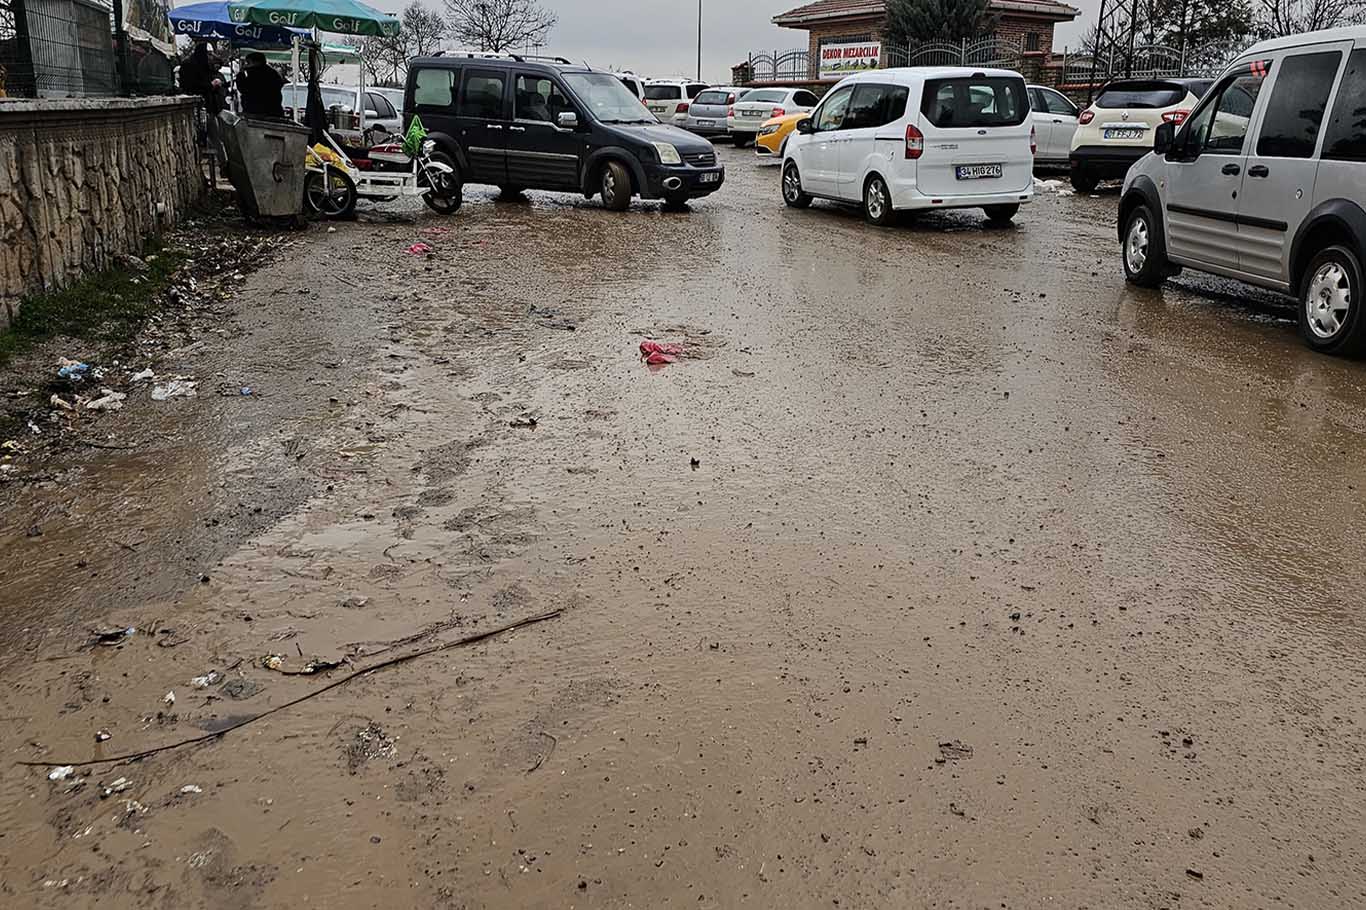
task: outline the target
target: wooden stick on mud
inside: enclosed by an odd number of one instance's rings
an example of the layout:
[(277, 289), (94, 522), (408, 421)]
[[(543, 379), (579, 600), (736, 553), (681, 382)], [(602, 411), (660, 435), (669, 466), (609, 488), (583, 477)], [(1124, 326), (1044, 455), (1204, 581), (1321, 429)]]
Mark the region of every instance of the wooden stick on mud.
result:
[(563, 613), (563, 607), (509, 623), (497, 628), (393, 658), (368, 668), (357, 670), (325, 686), (254, 716), (246, 718), (220, 730), (174, 743), (137, 752), (88, 761), (68, 760), (18, 761), (17, 765), (31, 767), (62, 766), (84, 767), (138, 760), (165, 752), (218, 739), (257, 721), (286, 710), (325, 693), (343, 686), (359, 678), (433, 654), (482, 642), (510, 631), (556, 618)]

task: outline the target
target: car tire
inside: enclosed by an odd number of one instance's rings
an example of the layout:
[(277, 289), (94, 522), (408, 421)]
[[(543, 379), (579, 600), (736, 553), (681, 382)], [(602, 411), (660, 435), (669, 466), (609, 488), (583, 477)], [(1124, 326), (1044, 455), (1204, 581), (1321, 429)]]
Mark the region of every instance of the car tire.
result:
[(1009, 225), (1018, 213), (1020, 208), (1019, 204), (1003, 204), (984, 207), (984, 211), (988, 221), (995, 225)]
[[(463, 178), (458, 164), (446, 152), (434, 151), (427, 157), (430, 162), (444, 165), (452, 169), (449, 175), (443, 174), (442, 178), (432, 190), (422, 196), (424, 203), (434, 212), (447, 215), (452, 214), (459, 210), (463, 203)], [(418, 182), (421, 187), (430, 183), (424, 171), (419, 174)]]
[(1362, 295), (1366, 290), (1363, 285), (1362, 266), (1357, 256), (1347, 246), (1333, 245), (1315, 256), (1304, 273), (1300, 295), (1299, 322), (1301, 334), (1308, 346), (1319, 353), (1355, 357), (1366, 351), (1366, 319), (1363, 315)]
[(504, 185), (499, 187), (500, 196), (509, 199), (516, 199), (522, 196), (524, 191), (522, 187), (511, 185)]
[(800, 209), (807, 209), (813, 201), (811, 196), (805, 193), (802, 188), (800, 172), (795, 162), (789, 161), (784, 165), (782, 177), (782, 193), (785, 204), (790, 207)]
[(1071, 175), (1071, 183), (1074, 190), (1079, 193), (1087, 194), (1094, 193), (1100, 181), (1093, 175), (1083, 170), (1074, 170)]
[(625, 165), (617, 161), (609, 161), (603, 166), (600, 176), (600, 189), (604, 206), (610, 211), (623, 212), (629, 208), (632, 196), (631, 177)]
[(1126, 279), (1132, 284), (1146, 288), (1155, 288), (1161, 285), (1169, 271), (1162, 228), (1151, 209), (1145, 203), (1135, 207), (1129, 214), (1124, 226), (1121, 252)]
[(863, 211), (866, 220), (870, 223), (880, 227), (891, 226), (895, 220), (895, 213), (889, 191), (883, 178), (876, 174), (868, 179), (864, 190)]

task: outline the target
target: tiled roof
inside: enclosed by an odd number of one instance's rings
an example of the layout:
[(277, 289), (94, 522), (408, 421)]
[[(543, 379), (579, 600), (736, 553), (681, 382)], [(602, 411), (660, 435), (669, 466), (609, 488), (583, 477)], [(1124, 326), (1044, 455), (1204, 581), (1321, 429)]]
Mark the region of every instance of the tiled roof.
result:
[[(885, 0), (817, 0), (774, 17), (774, 23), (785, 27), (801, 27), (815, 22), (837, 19), (883, 15), (886, 9)], [(1079, 10), (1057, 0), (992, 0), (988, 8), (1000, 11), (1035, 13), (1048, 18), (1067, 20), (1079, 16)]]

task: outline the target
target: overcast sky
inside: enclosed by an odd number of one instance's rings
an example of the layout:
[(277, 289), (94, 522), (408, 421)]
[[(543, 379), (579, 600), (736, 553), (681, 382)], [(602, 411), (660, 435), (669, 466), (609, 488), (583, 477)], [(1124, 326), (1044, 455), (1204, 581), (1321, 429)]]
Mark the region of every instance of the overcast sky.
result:
[[(544, 51), (605, 68), (630, 69), (647, 76), (695, 75), (697, 47), (697, 6), (695, 0), (542, 0), (542, 5), (558, 14), (559, 21)], [(751, 51), (792, 49), (806, 46), (806, 32), (774, 27), (771, 17), (803, 4), (804, 0), (703, 0), (703, 79), (712, 82), (728, 81), (732, 65), (746, 59)], [(1057, 29), (1057, 44), (1076, 43), (1083, 28), (1075, 23)], [(1084, 11), (1079, 23), (1095, 17), (1099, 0), (1068, 0)], [(407, 0), (369, 0), (374, 5), (386, 11), (398, 11)], [(442, 10), (441, 0), (423, 0), (432, 9)]]

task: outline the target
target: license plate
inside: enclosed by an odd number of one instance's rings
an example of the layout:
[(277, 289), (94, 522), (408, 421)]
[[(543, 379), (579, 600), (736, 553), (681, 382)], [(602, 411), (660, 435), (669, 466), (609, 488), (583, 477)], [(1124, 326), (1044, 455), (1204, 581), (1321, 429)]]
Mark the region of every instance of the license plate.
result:
[(999, 178), (1003, 176), (1003, 166), (999, 164), (982, 164), (978, 165), (964, 165), (956, 166), (956, 179), (961, 180), (992, 178)]
[(704, 127), (709, 128), (714, 126), (715, 124), (714, 120), (704, 119), (700, 119), (696, 121), (698, 127)]
[(649, 110), (654, 113), (659, 114), (665, 113), (667, 109), (665, 106), (659, 105), (649, 105)]
[(1107, 129), (1103, 131), (1103, 138), (1107, 140), (1134, 140), (1144, 138), (1146, 130), (1142, 129)]
[(719, 172), (711, 172), (700, 175), (699, 180), (700, 184), (713, 184), (719, 182), (721, 176)]
[(743, 113), (743, 116), (749, 118), (757, 118), (764, 117), (766, 113), (759, 111), (748, 111)]

